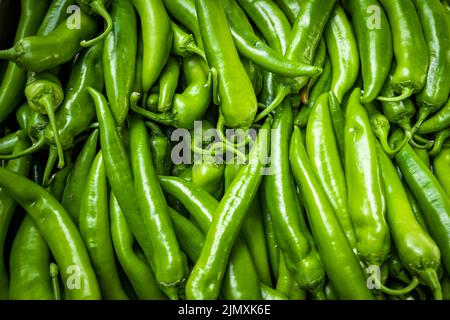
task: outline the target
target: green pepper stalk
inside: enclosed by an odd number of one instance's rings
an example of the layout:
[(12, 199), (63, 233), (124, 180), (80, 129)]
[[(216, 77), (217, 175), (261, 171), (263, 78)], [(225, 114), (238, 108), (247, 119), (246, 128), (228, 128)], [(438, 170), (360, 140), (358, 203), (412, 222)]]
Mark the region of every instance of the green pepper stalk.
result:
[(171, 21), (173, 34), (172, 54), (182, 57), (187, 57), (193, 55), (199, 55), (206, 63), (206, 58), (204, 50), (199, 47), (196, 43), (195, 39), (193, 35), (186, 32), (179, 26), (175, 22)]
[(107, 4), (108, 0), (77, 0), (77, 2), (83, 10), (87, 13), (91, 15), (96, 15), (100, 16), (104, 19), (106, 23), (106, 27), (102, 34), (93, 39), (87, 40), (82, 40), (79, 44), (83, 47), (88, 47), (93, 45), (97, 43), (103, 39), (112, 31), (113, 25), (112, 19), (105, 7), (105, 1)]
[(435, 156), (439, 154), (445, 142), (450, 136), (450, 128), (447, 128), (435, 134), (434, 144), (432, 149), (429, 153), (430, 156)]
[(45, 114), (49, 119), (49, 123), (53, 132), (55, 143), (58, 153), (59, 160), (58, 164), (58, 168), (64, 167), (64, 154), (55, 118), (55, 112), (63, 101), (64, 97), (62, 86), (58, 78), (49, 72), (44, 72), (46, 73), (35, 74), (31, 76), (25, 89), (25, 95), (28, 100), (30, 108), (34, 111), (40, 114)]

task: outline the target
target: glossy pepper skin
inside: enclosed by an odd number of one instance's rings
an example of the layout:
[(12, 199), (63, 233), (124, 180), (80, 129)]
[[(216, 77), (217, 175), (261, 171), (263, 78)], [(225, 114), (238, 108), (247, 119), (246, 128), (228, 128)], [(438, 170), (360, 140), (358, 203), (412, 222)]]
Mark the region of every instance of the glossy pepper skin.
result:
[(222, 0), (196, 0), (195, 5), (206, 55), (209, 66), (217, 71), (218, 79), (218, 95), (220, 106), (220, 110), (225, 120), (225, 124), (231, 127), (249, 127), (252, 123), (256, 114), (257, 108), (257, 100), (250, 80), (239, 58), (231, 33), (229, 29), (226, 15)]
[(393, 49), (391, 28), (383, 8), (377, 0), (347, 0), (343, 2), (345, 8), (349, 11), (354, 27), (356, 35), (361, 63), (361, 70), (364, 86), (364, 91), (361, 102), (366, 103), (372, 101), (377, 98), (388, 75), (393, 56)]
[(14, 239), (13, 245), (11, 249), (10, 264), (10, 279), (9, 298), (13, 300), (54, 300), (49, 270), (50, 260), (50, 251), (45, 240), (42, 237), (38, 229), (30, 217), (26, 215)]
[(109, 100), (114, 117), (119, 126), (123, 125), (128, 114), (129, 106), (129, 99), (132, 89), (134, 77), (134, 71), (137, 53), (137, 25), (135, 9), (130, 1), (118, 0), (111, 0), (111, 16), (113, 20), (113, 25), (111, 33), (105, 38), (103, 52), (103, 59), (105, 86), (108, 100)]
[[(441, 252), (443, 264), (448, 273), (450, 269), (450, 213), (450, 199), (442, 187), (437, 179), (426, 165), (414, 151), (408, 143), (396, 154), (395, 159), (407, 184), (418, 202), (423, 214), (431, 235), (438, 245)], [(402, 134), (397, 131), (392, 136), (394, 143), (399, 143)]]
[(450, 71), (450, 56), (448, 52), (450, 51), (450, 22), (446, 17), (445, 9), (442, 3), (438, 0), (422, 1), (413, 0), (419, 16), (428, 50), (429, 62), (425, 85), (421, 91), (416, 95), (416, 102), (419, 107), (418, 116), (418, 125), (432, 113), (438, 110), (446, 101), (449, 95), (450, 91), (449, 75)]
[(78, 223), (80, 213), (81, 199), (89, 171), (96, 155), (99, 133), (99, 129), (95, 129), (89, 136), (75, 161), (74, 166), (67, 180), (62, 197), (61, 203), (70, 215), (77, 226), (79, 222)]
[(176, 90), (178, 86), (180, 71), (180, 65), (178, 59), (173, 57), (169, 57), (168, 61), (161, 74), (159, 80), (159, 88), (158, 111), (163, 112), (168, 111), (171, 107), (173, 98)]
[[(225, 194), (215, 210), (213, 220), (206, 236), (205, 245), (202, 250), (202, 252), (189, 277), (186, 286), (186, 295), (188, 299), (213, 299), (218, 297), (220, 288), (220, 282), (223, 277), (226, 266), (226, 262), (230, 254), (233, 243), (237, 236), (243, 220), (252, 200), (256, 193), (262, 178), (261, 174), (263, 169), (262, 156), (267, 154), (268, 149), (267, 145), (269, 137), (268, 131), (269, 123), (266, 119), (265, 123), (261, 128), (257, 139), (250, 153), (249, 157), (248, 164), (240, 170), (236, 178)], [(240, 201), (244, 194), (247, 201)]]
[(264, 177), (264, 189), (266, 205), (271, 215), (274, 229), (278, 245), (282, 252), (287, 268), (301, 288), (309, 290), (316, 298), (322, 298), (325, 273), (323, 266), (305, 222), (296, 193), (289, 160), (289, 144), (285, 142), (290, 140), (293, 119), (292, 108), (288, 102), (283, 102), (276, 112), (272, 127), (274, 133), (271, 138), (271, 173)]
[(9, 134), (4, 136), (5, 137), (0, 138), (0, 155), (5, 155), (13, 153), (14, 147), (19, 140), (20, 136), (24, 134), (23, 130), (19, 130), (17, 131)]
[(116, 198), (111, 191), (109, 206), (111, 234), (115, 252), (120, 263), (138, 298), (146, 300), (163, 300), (167, 298), (160, 290), (150, 267), (136, 252), (134, 246), (135, 240), (129, 228), (124, 215)]
[(140, 17), (142, 27), (143, 51), (143, 59), (142, 88), (143, 92), (147, 92), (153, 86), (161, 72), (169, 56), (172, 45), (172, 28), (170, 20), (162, 0), (154, 0), (150, 1), (144, 0), (132, 0), (133, 4)]
[[(49, 194), (41, 187), (29, 180), (4, 168), (0, 168), (0, 186), (22, 206), (30, 216), (38, 228), (41, 234), (48, 244), (53, 255), (61, 270), (61, 275), (65, 285), (65, 297), (68, 299), (100, 299), (100, 292), (97, 280), (82, 239), (76, 227), (71, 220), (69, 215), (58, 201)], [(70, 277), (74, 271), (74, 265), (82, 275), (79, 279), (79, 286), (73, 283)], [(22, 192), (24, 187), (28, 190), (26, 195)]]
[[(4, 259), (5, 255), (4, 256), (5, 243), (7, 232), (11, 219), (15, 211), (17, 205), (13, 198), (8, 195), (4, 189), (0, 189), (0, 297), (3, 299), (8, 299), (9, 283), (8, 285), (9, 280)], [(29, 170), (31, 161), (30, 156), (26, 156), (9, 161), (6, 168), (20, 175), (26, 176)], [(23, 136), (17, 142), (13, 150), (16, 153), (28, 147), (30, 143), (27, 137)]]
[(433, 161), (433, 165), (434, 173), (449, 197), (450, 197), (450, 169), (449, 171), (450, 165), (450, 148), (447, 147), (442, 149), (439, 154), (434, 157)]
[[(261, 298), (260, 289), (261, 285), (250, 253), (243, 237), (238, 236), (234, 244), (224, 272), (222, 283), (222, 292), (225, 298), (233, 300), (244, 299), (253, 300)], [(205, 191), (195, 185), (180, 178), (172, 177), (160, 177), (161, 184), (166, 192), (177, 197), (187, 209), (197, 223), (204, 234), (207, 234), (214, 216), (214, 212), (218, 205), (217, 201)], [(202, 248), (195, 252), (195, 262), (197, 262), (201, 254)]]
[(356, 244), (355, 233), (349, 213), (349, 208), (347, 196), (347, 187), (342, 162), (341, 164), (339, 153), (328, 104), (329, 102), (329, 94), (324, 92), (316, 101), (309, 118), (306, 131), (306, 149), (312, 167), (316, 173), (319, 182), (323, 190), (328, 197), (329, 202), (335, 213), (336, 217), (344, 232), (344, 233), (352, 248), (355, 248)]
[(367, 264), (380, 266), (387, 259), (390, 249), (390, 240), (389, 227), (386, 220), (386, 208), (379, 162), (377, 158), (377, 151), (374, 137), (371, 130), (370, 122), (364, 107), (360, 102), (361, 90), (356, 88), (349, 99), (346, 112), (345, 135), (345, 170), (348, 190), (349, 208), (350, 216), (354, 227), (356, 238), (356, 249), (361, 260)]
[[(177, 287), (185, 280), (185, 276), (184, 272), (185, 268), (182, 256), (171, 222), (166, 201), (159, 183), (153, 163), (148, 133), (143, 120), (137, 117), (132, 117), (129, 122), (130, 134), (130, 147), (133, 151), (131, 154), (132, 171), (134, 179), (134, 189), (136, 194), (138, 206), (145, 226), (151, 236), (152, 258), (153, 262), (151, 266), (155, 273), (155, 276), (163, 291), (170, 291), (175, 295)], [(176, 298), (176, 296), (169, 296), (171, 298)]]
[(424, 36), (419, 18), (414, 5), (413, 1), (398, 1), (380, 0), (385, 10), (389, 20), (392, 31), (394, 54), (396, 62), (396, 67), (392, 81), (392, 86), (395, 91), (401, 95), (396, 98), (387, 98), (390, 99), (402, 100), (409, 97), (414, 93), (420, 91), (425, 85), (429, 63), (429, 58), (427, 46)]
[(290, 146), (290, 160), (295, 179), (301, 190), (307, 210), (307, 214), (318, 250), (320, 254), (326, 271), (330, 281), (339, 298), (344, 299), (355, 299), (372, 300), (373, 296), (366, 284), (366, 278), (360, 266), (359, 261), (352, 249), (327, 198), (327, 197), (315, 175), (314, 170), (309, 161), (302, 139), (300, 129), (295, 126)]
[(435, 299), (442, 299), (442, 292), (441, 292), (437, 270), (440, 264), (440, 252), (438, 246), (430, 236), (420, 225), (417, 221), (397, 171), (389, 158), (383, 151), (380, 145), (378, 145), (378, 156), (380, 163), (386, 197), (387, 209), (387, 218), (390, 228), (394, 244), (396, 248), (402, 263), (413, 276), (417, 277), (424, 283), (431, 288)]
[(292, 24), (294, 23), (301, 9), (301, 4), (302, 2), (298, 0), (275, 0), (274, 2), (279, 6), (286, 15), (289, 20)]
[(115, 259), (110, 232), (108, 204), (107, 179), (104, 167), (102, 154), (100, 150), (93, 162), (85, 182), (85, 186), (81, 200), (79, 218), (79, 228), (97, 276), (103, 299), (112, 300), (126, 300), (128, 298), (122, 287)]
[[(0, 122), (1, 124), (17, 106), (20, 101), (22, 92), (26, 83), (26, 71), (21, 68), (14, 63), (10, 62), (1, 81), (0, 88)], [(32, 36), (36, 33), (48, 7), (49, 1), (22, 0), (20, 5), (21, 9), (21, 15), (18, 27), (17, 28), (14, 43), (16, 44), (24, 38)]]
[[(69, 61), (81, 50), (80, 41), (87, 37), (93, 36), (97, 29), (97, 23), (95, 19), (85, 14), (80, 11), (80, 16), (70, 16), (54, 30), (46, 36), (34, 36), (23, 38), (11, 49), (0, 51), (0, 58), (11, 60), (22, 68), (26, 70), (38, 73), (47, 70), (54, 68), (64, 63)], [(73, 27), (74, 19), (80, 20), (80, 28)], [(58, 52), (57, 56), (53, 52)], [(63, 42), (64, 46), (60, 47)]]
[(343, 9), (340, 5), (336, 5), (325, 28), (324, 32), (328, 54), (332, 67), (332, 78), (331, 89), (338, 99), (341, 104), (343, 97), (353, 86), (356, 81), (359, 71), (359, 58), (358, 47), (352, 26)]

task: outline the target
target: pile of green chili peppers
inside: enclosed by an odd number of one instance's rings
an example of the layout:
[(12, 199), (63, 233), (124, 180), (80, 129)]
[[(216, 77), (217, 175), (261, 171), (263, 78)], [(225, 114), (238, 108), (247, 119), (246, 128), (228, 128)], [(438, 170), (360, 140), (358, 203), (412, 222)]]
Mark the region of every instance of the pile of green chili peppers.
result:
[(450, 1), (434, 0), (20, 0), (16, 6), (20, 19), (1, 19), (0, 64), (0, 299), (35, 300), (91, 299), (122, 300), (216, 300), (450, 300)]

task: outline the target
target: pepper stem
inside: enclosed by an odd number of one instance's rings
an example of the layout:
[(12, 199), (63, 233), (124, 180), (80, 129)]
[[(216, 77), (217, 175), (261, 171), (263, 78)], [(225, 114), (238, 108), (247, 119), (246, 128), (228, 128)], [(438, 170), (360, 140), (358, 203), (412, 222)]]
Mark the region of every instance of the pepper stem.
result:
[(413, 133), (417, 132), (422, 124), (428, 117), (431, 113), (431, 112), (430, 108), (424, 107), (420, 107), (418, 113), (417, 122), (414, 124), (413, 129)]
[(384, 285), (381, 283), (379, 283), (382, 292), (383, 292), (389, 295), (393, 295), (400, 296), (408, 293), (415, 289), (419, 284), (420, 283), (418, 278), (417, 277), (413, 277), (412, 281), (405, 287), (401, 289), (395, 289), (389, 288)]
[(290, 91), (288, 87), (286, 86), (281, 86), (278, 91), (277, 94), (269, 106), (265, 109), (259, 114), (256, 117), (253, 122), (255, 123), (260, 121), (261, 120), (278, 107), (289, 93)]
[(445, 130), (438, 132), (435, 136), (434, 144), (432, 150), (429, 152), (430, 156), (435, 156), (440, 153), (441, 150), (445, 142), (450, 136), (450, 129), (445, 129)]
[(97, 37), (87, 41), (83, 39), (79, 44), (83, 47), (88, 47), (93, 45), (97, 43), (106, 37), (111, 31), (113, 26), (112, 23), (112, 19), (110, 15), (106, 9), (105, 8), (102, 2), (97, 0), (94, 0), (90, 5), (91, 10), (95, 13), (102, 17), (105, 20), (106, 24), (106, 28), (103, 33), (98, 36)]
[(54, 111), (54, 105), (50, 95), (46, 94), (39, 99), (39, 103), (43, 106), (47, 116), (48, 116), (50, 125), (54, 135), (54, 138), (58, 154), (59, 161), (57, 166), (61, 169), (65, 166), (64, 156), (64, 152), (60, 139), (59, 132), (57, 127), (56, 122)]
[(196, 54), (202, 58), (205, 62), (206, 64), (207, 62), (207, 61), (204, 50), (203, 50), (194, 43), (195, 42), (191, 42), (187, 44), (186, 49), (189, 53)]
[(56, 264), (52, 262), (51, 264), (50, 262), (50, 269), (49, 267), (51, 280), (53, 294), (55, 300), (61, 300), (61, 295), (60, 288), (58, 280), (59, 269), (57, 265)]
[(414, 91), (413, 88), (407, 87), (406, 87), (402, 89), (402, 93), (398, 96), (392, 97), (387, 97), (381, 96), (377, 97), (377, 100), (389, 102), (397, 102), (402, 101), (408, 98), (412, 95)]
[(58, 156), (57, 150), (53, 147), (50, 147), (49, 152), (49, 154), (44, 172), (44, 174), (42, 184), (44, 187), (48, 186), (48, 183), (50, 179), (51, 174), (53, 170), (53, 168)]
[[(434, 141), (431, 141), (424, 138), (416, 134), (414, 134), (413, 137), (413, 139), (411, 139), (410, 143), (414, 148), (422, 150), (426, 150), (432, 147), (434, 143)], [(422, 144), (417, 144), (420, 143)]]
[(17, 153), (9, 155), (0, 155), (0, 160), (10, 160), (15, 159), (32, 154), (41, 149), (45, 144), (45, 138), (43, 134), (38, 141), (34, 144), (28, 148)]
[(173, 115), (169, 113), (164, 113), (158, 114), (137, 106), (138, 101), (139, 101), (141, 94), (136, 92), (133, 92), (130, 97), (130, 109), (136, 113), (148, 119), (167, 125), (174, 125), (174, 120), (175, 122)]
[(17, 51), (15, 47), (13, 47), (8, 49), (2, 50), (0, 50), (0, 59), (8, 60), (12, 61), (16, 59), (18, 55)]

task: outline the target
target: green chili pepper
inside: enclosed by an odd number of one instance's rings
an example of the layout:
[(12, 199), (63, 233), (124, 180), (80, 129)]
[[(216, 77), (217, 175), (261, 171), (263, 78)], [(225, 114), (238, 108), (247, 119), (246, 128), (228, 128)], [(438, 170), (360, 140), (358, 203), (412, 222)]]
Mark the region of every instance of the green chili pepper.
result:
[(445, 142), (450, 136), (450, 128), (446, 128), (448, 129), (445, 129), (436, 133), (435, 135), (433, 148), (432, 149), (429, 153), (430, 156), (435, 156), (440, 153), (441, 150)]
[(91, 46), (97, 43), (105, 38), (112, 30), (114, 26), (112, 18), (106, 9), (105, 6), (108, 0), (77, 0), (78, 5), (87, 13), (91, 15), (97, 15), (102, 17), (106, 23), (106, 27), (102, 34), (93, 39), (87, 40), (89, 41), (83, 40), (80, 43), (81, 46), (86, 47)]
[[(320, 74), (321, 69), (309, 64), (302, 64), (294, 59), (290, 59), (283, 57), (283, 53), (286, 49), (286, 45), (282, 46), (283, 51), (276, 49), (276, 46), (270, 47), (263, 42), (260, 38), (256, 36), (252, 27), (245, 13), (234, 0), (226, 0), (223, 2), (232, 35), (235, 41), (236, 47), (240, 54), (256, 63), (265, 69), (278, 74), (289, 76), (310, 75), (315, 75)], [(279, 27), (289, 29), (288, 21), (286, 20)], [(272, 34), (272, 38), (278, 38), (278, 36), (273, 34), (270, 29), (266, 31), (266, 34)], [(263, 20), (259, 18), (256, 20), (263, 24)], [(280, 17), (280, 11), (276, 14)], [(282, 44), (278, 42), (277, 46)], [(271, 9), (274, 10), (273, 5)]]
[(445, 105), (436, 113), (430, 118), (423, 122), (417, 131), (420, 134), (424, 134), (436, 132), (444, 129), (450, 126), (450, 99), (448, 99)]
[(225, 167), (223, 164), (215, 163), (212, 161), (207, 160), (203, 160), (198, 163), (194, 162), (191, 170), (192, 182), (196, 185), (202, 188), (206, 191), (212, 195), (217, 199), (220, 199), (223, 193), (224, 189), (224, 175)]
[(401, 181), (394, 166), (378, 144), (378, 156), (380, 163), (386, 197), (387, 209), (387, 217), (393, 239), (394, 244), (399, 254), (399, 258), (413, 276), (412, 282), (418, 283), (418, 278), (431, 288), (435, 299), (442, 299), (442, 294), (437, 273), (437, 269), (440, 264), (440, 252), (438, 247), (434, 241), (420, 225), (416, 219)]
[(101, 150), (95, 158), (85, 182), (85, 187), (81, 199), (79, 219), (79, 224), (80, 232), (86, 245), (90, 257), (98, 279), (102, 294), (102, 298), (110, 300), (123, 300), (128, 298), (121, 285), (118, 271), (116, 267), (114, 253), (110, 234), (109, 223), (108, 205), (107, 180), (103, 163)]
[[(220, 107), (220, 111), (225, 120), (225, 124), (231, 127), (249, 127), (252, 123), (257, 110), (257, 100), (250, 81), (241, 63), (229, 28), (225, 11), (222, 1), (214, 0), (196, 0), (195, 2), (201, 34), (205, 48), (206, 55), (209, 65), (217, 71), (218, 77), (218, 91)], [(213, 94), (214, 100), (218, 98)]]
[[(205, 244), (203, 248), (199, 259), (195, 265), (188, 279), (186, 287), (186, 295), (188, 299), (207, 298), (217, 298), (219, 292), (220, 284), (233, 243), (237, 236), (244, 217), (256, 193), (262, 177), (261, 175), (263, 167), (262, 160), (267, 151), (267, 144), (269, 123), (267, 120), (260, 130), (260, 133), (250, 154), (248, 164), (240, 170), (232, 184), (228, 189), (214, 212), (214, 216), (210, 227), (206, 236)], [(243, 197), (247, 201), (242, 201)]]
[(294, 176), (301, 190), (307, 211), (308, 218), (318, 250), (320, 254), (326, 271), (332, 286), (339, 298), (344, 299), (362, 299), (369, 300), (374, 298), (366, 284), (365, 276), (361, 269), (358, 259), (354, 253), (335, 215), (332, 207), (326, 195), (314, 173), (314, 170), (309, 161), (302, 139), (300, 129), (295, 126), (290, 145), (290, 160)]
[(429, 64), (429, 59), (427, 46), (422, 29), (419, 17), (412, 1), (398, 1), (380, 0), (385, 10), (389, 20), (392, 31), (394, 54), (396, 62), (396, 68), (392, 80), (392, 86), (395, 92), (400, 93), (400, 95), (395, 97), (378, 97), (379, 100), (390, 101), (400, 101), (410, 97), (414, 93), (420, 91), (424, 86), (427, 79), (427, 72)]
[[(438, 245), (441, 251), (442, 260), (447, 272), (450, 270), (450, 231), (449, 227), (450, 223), (450, 199), (442, 187), (437, 179), (414, 151), (411, 146), (407, 144), (396, 154), (395, 159), (407, 184), (417, 200), (422, 211), (431, 235)], [(401, 138), (401, 134), (397, 130), (392, 137), (394, 143), (398, 143)]]
[(134, 247), (134, 238), (128, 226), (124, 215), (114, 194), (111, 191), (109, 208), (110, 216), (111, 234), (115, 252), (120, 263), (135, 292), (140, 299), (146, 299), (150, 300), (159, 299), (168, 299), (160, 290), (151, 269), (137, 254)]
[[(16, 208), (16, 203), (6, 192), (6, 190), (0, 189), (0, 295), (1, 299), (8, 299), (8, 278), (4, 258), (5, 241), (9, 225)], [(27, 175), (30, 165), (30, 156), (25, 156), (8, 162), (7, 169), (8, 169), (21, 175)], [(15, 145), (13, 150), (15, 154), (28, 147), (30, 143), (27, 137), (21, 136)]]
[(277, 111), (272, 126), (274, 133), (271, 138), (271, 166), (273, 171), (264, 178), (265, 199), (267, 208), (272, 216), (273, 225), (278, 244), (283, 254), (286, 266), (301, 288), (309, 290), (316, 298), (323, 299), (323, 289), (325, 274), (323, 266), (303, 217), (303, 213), (300, 208), (289, 163), (289, 144), (285, 142), (290, 140), (293, 119), (292, 108), (289, 103), (284, 103)]
[[(6, 59), (12, 61), (26, 70), (38, 73), (47, 70), (52, 69), (64, 63), (69, 61), (81, 50), (80, 41), (94, 34), (97, 28), (97, 24), (95, 19), (81, 12), (78, 16), (78, 12), (70, 16), (54, 30), (45, 36), (31, 36), (22, 39), (10, 49), (0, 51), (0, 59)], [(80, 26), (73, 26), (74, 21), (79, 21)], [(58, 52), (57, 56), (53, 52)]]
[(170, 57), (160, 76), (159, 81), (159, 89), (158, 112), (165, 112), (171, 109), (172, 103), (173, 98), (178, 85), (180, 70), (180, 66), (179, 62), (176, 58)]
[[(133, 117), (130, 121), (130, 139), (131, 143), (130, 148), (134, 151), (131, 155), (132, 170), (134, 178), (134, 188), (136, 195), (143, 222), (146, 228), (151, 235), (152, 258), (153, 260), (152, 268), (155, 272), (155, 276), (163, 291), (167, 290), (175, 294), (174, 290), (185, 280), (183, 260), (169, 216), (167, 204), (157, 178), (151, 155), (148, 133), (143, 120)], [(176, 298), (176, 296), (168, 296), (172, 298)]]
[(367, 103), (373, 101), (379, 94), (388, 75), (393, 56), (393, 51), (391, 27), (384, 11), (382, 7), (377, 0), (351, 0), (343, 2), (348, 10), (352, 19), (356, 35), (361, 63), (361, 70), (364, 87), (364, 92), (362, 98), (362, 103)]
[(433, 167), (434, 173), (449, 197), (450, 197), (450, 170), (449, 172), (450, 164), (450, 148), (444, 148), (433, 158)]
[(249, 77), (256, 95), (260, 94), (263, 88), (263, 73), (262, 68), (255, 63), (251, 60), (248, 59), (241, 56), (240, 58), (243, 65)]
[(339, 160), (340, 158), (329, 109), (328, 105), (329, 101), (329, 94), (324, 92), (316, 101), (310, 115), (306, 131), (306, 149), (311, 162), (312, 167), (316, 173), (319, 182), (324, 191), (327, 195), (328, 199), (345, 234), (352, 248), (356, 246), (355, 232), (349, 214), (349, 209), (347, 197), (347, 187), (342, 163)]
[(62, 197), (61, 203), (70, 215), (75, 224), (78, 225), (82, 193), (86, 186), (85, 185), (88, 174), (94, 160), (96, 154), (99, 132), (96, 128), (90, 135), (86, 141), (76, 160), (73, 168), (67, 180)]
[[(261, 211), (262, 211), (260, 203), (259, 192), (253, 200), (243, 222), (241, 229), (242, 234), (246, 242), (254, 262), (260, 281), (268, 286), (272, 286), (268, 256), (267, 255), (267, 250), (264, 229), (261, 217)], [(238, 164), (227, 164), (225, 170), (225, 189), (227, 189), (233, 182), (241, 166)]]
[(325, 32), (324, 33), (326, 41), (328, 53), (331, 62), (333, 74), (331, 86), (331, 90), (336, 96), (340, 104), (343, 97), (353, 86), (356, 81), (359, 71), (359, 61), (358, 48), (351, 24), (341, 6), (337, 5), (334, 9), (325, 28)]
[[(91, 266), (87, 252), (80, 235), (65, 209), (60, 205), (58, 201), (49, 194), (41, 187), (27, 179), (4, 168), (0, 168), (0, 186), (22, 206), (30, 216), (37, 227), (42, 237), (46, 240), (55, 259), (61, 269), (62, 277), (65, 284), (65, 295), (67, 299), (100, 299), (100, 292), (94, 271)], [(22, 193), (26, 187), (27, 194)], [(76, 273), (76, 279), (74, 279), (74, 273)]]
[(163, 113), (155, 113), (136, 106), (139, 96), (136, 92), (132, 94), (131, 103), (131, 109), (135, 112), (149, 119), (163, 124), (170, 125), (179, 128), (184, 128), (191, 129), (194, 125), (194, 121), (201, 119), (209, 106), (211, 99), (211, 92), (212, 82), (211, 73), (205, 74), (202, 67), (203, 62), (199, 57), (194, 56), (183, 58), (182, 63), (183, 73), (187, 81), (188, 85), (183, 93), (176, 93), (173, 98), (171, 110)]
[[(226, 268), (224, 272), (222, 284), (222, 291), (226, 299), (260, 299), (260, 285), (256, 270), (244, 239), (240, 236), (238, 236), (231, 251)], [(191, 183), (185, 181), (179, 178), (169, 177), (160, 177), (161, 185), (165, 191), (177, 197), (186, 207), (205, 235), (207, 233), (213, 220), (215, 211), (219, 204), (214, 198), (205, 191)], [(190, 257), (197, 263), (201, 255), (201, 251), (205, 244), (196, 249), (195, 256)]]
[(145, 0), (132, 0), (133, 4), (140, 17), (143, 41), (143, 59), (142, 88), (143, 92), (147, 92), (157, 80), (169, 56), (172, 45), (173, 34), (170, 19), (164, 7), (162, 0), (147, 1)]
[(26, 216), (21, 225), (16, 235), (11, 249), (10, 264), (10, 281), (9, 298), (13, 300), (54, 300), (49, 271), (50, 259), (50, 251), (45, 241), (31, 218)]
[(357, 87), (353, 92), (348, 102), (346, 113), (345, 136), (345, 170), (348, 190), (349, 208), (350, 216), (354, 227), (356, 238), (356, 248), (359, 256), (368, 266), (372, 265), (381, 266), (388, 256), (390, 249), (390, 240), (389, 227), (386, 221), (386, 212), (384, 195), (379, 162), (376, 149), (375, 138), (372, 133), (369, 118), (360, 102), (361, 90)]
[[(429, 60), (429, 65), (426, 77), (426, 82), (424, 87), (416, 96), (416, 102), (419, 107), (417, 123), (415, 127), (420, 127), (422, 122), (431, 114), (439, 110), (448, 98), (450, 91), (449, 77), (450, 69), (450, 56), (448, 53), (450, 50), (450, 31), (449, 27), (450, 20), (446, 18), (446, 13), (443, 5), (439, 0), (421, 1), (414, 0), (414, 4), (419, 16), (428, 50)], [(415, 57), (418, 53), (418, 48), (415, 48)], [(419, 60), (422, 65), (425, 60)]]
[(135, 9), (130, 1), (118, 0), (111, 0), (111, 15), (113, 22), (112, 31), (104, 40), (103, 58), (105, 85), (107, 96), (115, 119), (119, 127), (123, 125), (128, 114), (129, 104), (129, 99), (132, 89), (137, 51), (137, 25)]
[(193, 55), (198, 55), (206, 61), (204, 50), (199, 47), (196, 43), (196, 40), (193, 35), (185, 32), (182, 28), (172, 21), (171, 20), (173, 35), (172, 53), (177, 56), (186, 57)]
[[(26, 71), (22, 69), (11, 61), (8, 65), (0, 85), (0, 123), (2, 123), (21, 101), (22, 97), (22, 93), (26, 83)], [(21, 12), (19, 23), (16, 32), (14, 43), (16, 44), (26, 37), (32, 36), (36, 33), (49, 5), (49, 1), (21, 0), (20, 4)]]
[(99, 123), (100, 139), (100, 144), (102, 148), (106, 173), (112, 190), (116, 196), (130, 229), (144, 253), (146, 258), (150, 265), (152, 264), (152, 254), (151, 237), (146, 226), (141, 213), (139, 210), (137, 198), (135, 191), (132, 170), (123, 142), (119, 134), (113, 117), (106, 100), (102, 94), (89, 86), (88, 91), (94, 102)]

